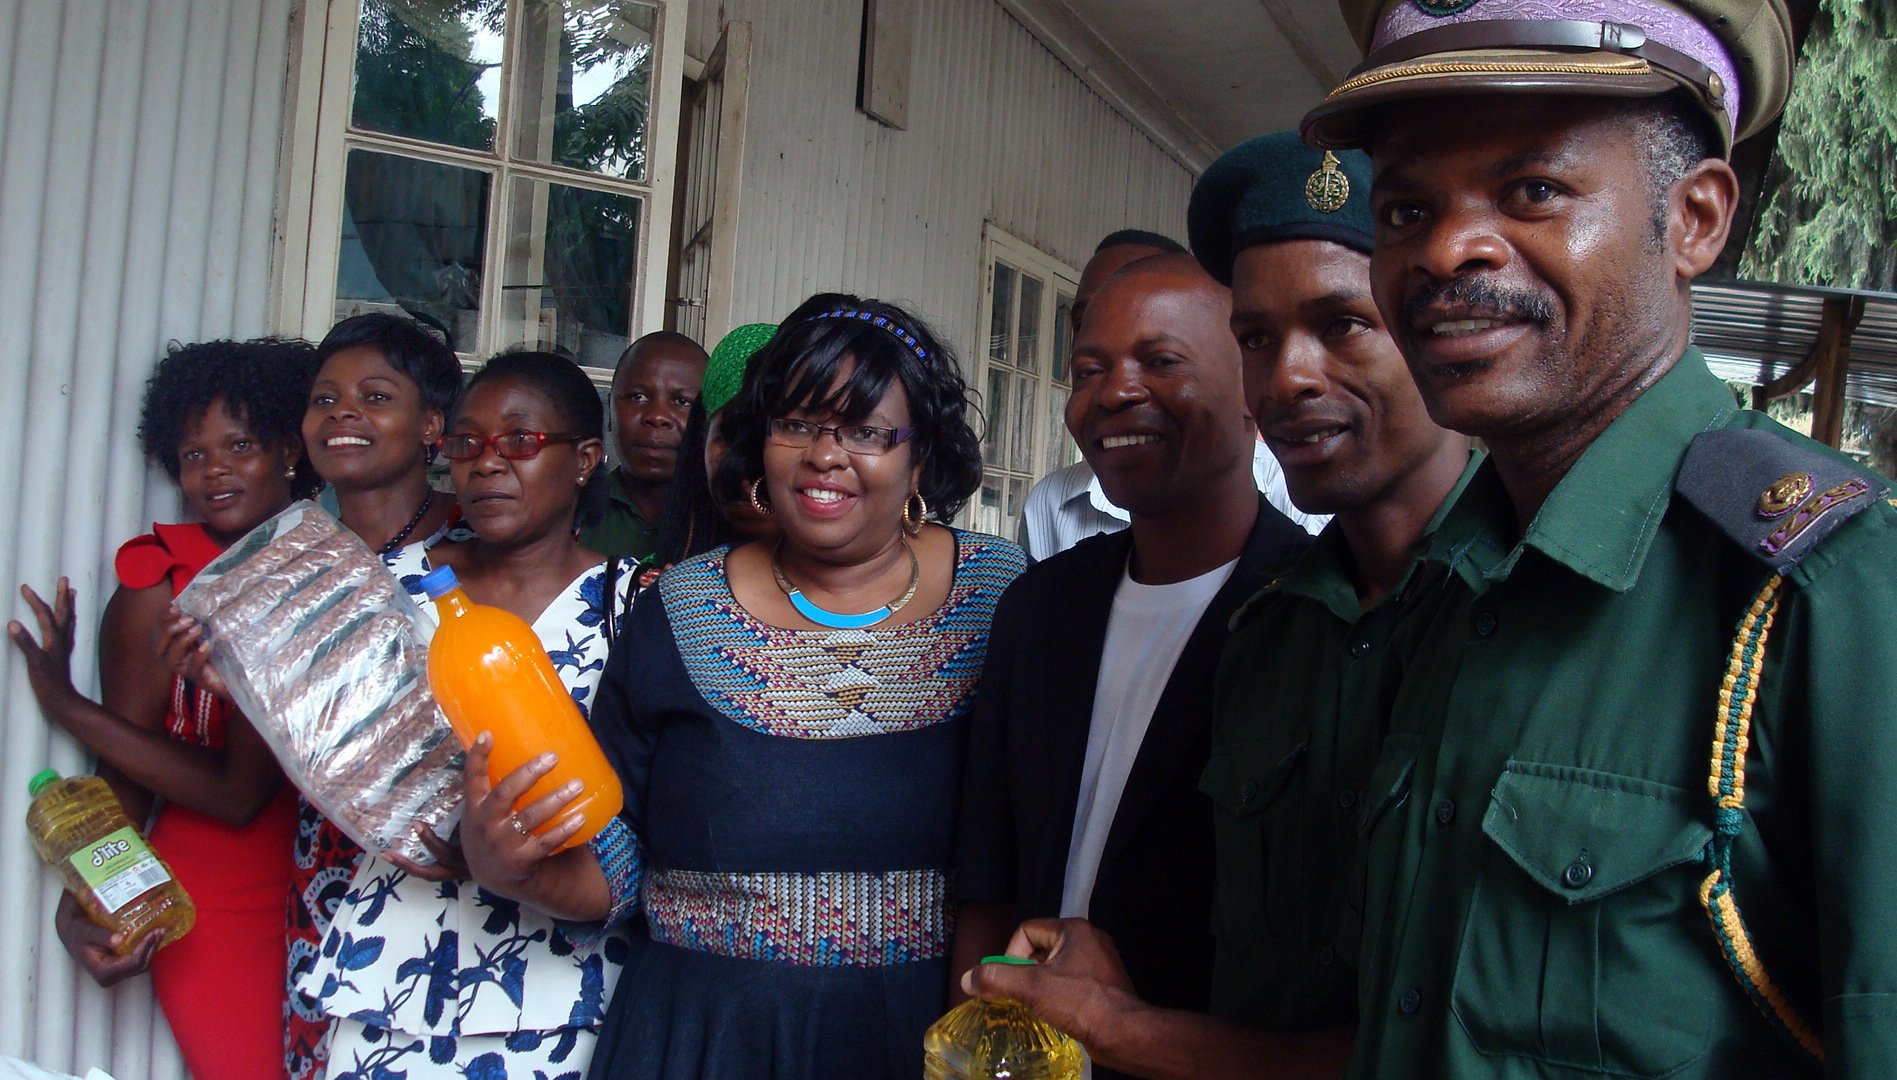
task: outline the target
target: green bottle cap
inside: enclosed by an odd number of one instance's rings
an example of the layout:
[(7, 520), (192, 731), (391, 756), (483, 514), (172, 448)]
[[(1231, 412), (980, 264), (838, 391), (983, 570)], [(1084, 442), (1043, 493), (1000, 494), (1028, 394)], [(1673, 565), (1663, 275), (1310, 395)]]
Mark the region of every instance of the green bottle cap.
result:
[(1021, 966), (1025, 965), (1030, 966), (1036, 964), (1036, 961), (1028, 957), (1020, 957), (1001, 955), (990, 955), (982, 958), (981, 963), (996, 963)]
[(56, 770), (48, 768), (39, 772), (29, 779), (28, 790), (30, 797), (37, 797), (44, 788), (60, 780), (62, 775)]

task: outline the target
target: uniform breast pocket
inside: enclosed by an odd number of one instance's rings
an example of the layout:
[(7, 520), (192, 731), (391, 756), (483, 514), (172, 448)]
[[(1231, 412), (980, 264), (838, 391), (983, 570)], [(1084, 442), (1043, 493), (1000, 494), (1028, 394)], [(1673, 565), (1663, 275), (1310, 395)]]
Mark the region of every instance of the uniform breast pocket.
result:
[(1710, 1005), (1719, 996), (1725, 972), (1697, 898), (1698, 857), (1710, 837), (1704, 795), (1651, 781), (1567, 766), (1510, 761), (1497, 781), (1481, 826), (1488, 840), (1459, 948), (1452, 999), (1457, 1021), (1483, 1054), (1529, 1058), (1551, 1065), (1632, 1077), (1667, 1077), (1706, 1054)]
[(1297, 855), (1283, 829), (1273, 828), (1273, 820), (1284, 816), (1280, 805), (1305, 756), (1307, 741), (1236, 741), (1215, 746), (1200, 786), (1213, 802), (1219, 883), (1214, 896), (1213, 930), (1223, 943), (1256, 945), (1269, 940), (1283, 940), (1297, 931), (1297, 907), (1293, 887)]

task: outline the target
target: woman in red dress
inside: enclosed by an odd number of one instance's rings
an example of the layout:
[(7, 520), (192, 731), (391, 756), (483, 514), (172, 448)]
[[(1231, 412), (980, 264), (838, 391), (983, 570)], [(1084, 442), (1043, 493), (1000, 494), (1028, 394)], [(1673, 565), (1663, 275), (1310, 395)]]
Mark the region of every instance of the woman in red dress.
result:
[(99, 649), (102, 702), (80, 696), (70, 677), (75, 593), (62, 577), (51, 606), (22, 586), (39, 624), (38, 642), (18, 621), (9, 626), (44, 714), (99, 756), (99, 768), (134, 821), (144, 822), (160, 798), (164, 800), (149, 837), (198, 907), (196, 928), (173, 943), (154, 935), (129, 957), (115, 955), (116, 936), (90, 922), (70, 895), (63, 895), (55, 917), (60, 938), (74, 958), (104, 986), (150, 969), (161, 1008), (195, 1080), (246, 1080), (283, 1075), (284, 915), (297, 803), (262, 738), (228, 702), (169, 672), (157, 644), (172, 599), (221, 550), (316, 484), (303, 455), (299, 423), (314, 360), (307, 343), (269, 339), (250, 342), (219, 341), (177, 348), (161, 361), (148, 387), (139, 432), (144, 451), (178, 482), (187, 511), (202, 524), (162, 525), (122, 546), (115, 562), (120, 585), (105, 608)]
[[(432, 488), (427, 471), (450, 410), (464, 383), (459, 361), (450, 347), (411, 318), (372, 312), (338, 322), (316, 348), (317, 369), (307, 394), (299, 401), (302, 440), (315, 471), (334, 489), (339, 520), (387, 562), (397, 560), (406, 548), (428, 546), (449, 535), (460, 518), (455, 499)], [(318, 951), (363, 851), (307, 800), (297, 799), (287, 926), (287, 1005), (282, 1027), (284, 1066), (290, 1080), (311, 1080), (324, 1074), (328, 1018), (294, 990), (298, 977), (316, 963)], [(204, 679), (219, 694), (224, 689), (210, 669), (200, 626), (173, 608), (160, 646), (172, 671)]]

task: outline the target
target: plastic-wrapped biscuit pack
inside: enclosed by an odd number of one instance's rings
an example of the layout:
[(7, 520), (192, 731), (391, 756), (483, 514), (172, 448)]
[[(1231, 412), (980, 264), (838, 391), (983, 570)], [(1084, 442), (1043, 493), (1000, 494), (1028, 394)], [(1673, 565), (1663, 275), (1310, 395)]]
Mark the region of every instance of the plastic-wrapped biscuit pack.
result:
[(254, 529), (206, 567), (177, 599), (179, 608), (203, 624), (213, 666), (227, 683), (234, 701), (270, 745), (289, 779), (327, 816), (372, 853), (392, 851), (424, 864), (433, 860), (416, 836), (415, 826), (425, 823), (445, 837), (460, 815), (462, 748), (428, 690), (425, 643), (433, 627), (377, 557), (352, 533), (315, 503), (302, 501)]

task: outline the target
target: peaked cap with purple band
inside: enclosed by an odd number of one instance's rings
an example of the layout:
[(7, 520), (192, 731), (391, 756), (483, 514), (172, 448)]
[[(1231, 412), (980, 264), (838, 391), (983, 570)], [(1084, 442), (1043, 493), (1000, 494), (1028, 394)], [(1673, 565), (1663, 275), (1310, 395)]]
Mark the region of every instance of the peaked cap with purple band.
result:
[(1344, 19), (1368, 56), (1301, 124), (1301, 135), (1311, 145), (1336, 149), (1364, 145), (1371, 106), (1415, 98), (1494, 93), (1568, 94), (1619, 97), (1647, 97), (1681, 91), (1711, 117), (1725, 152), (1775, 119), (1789, 91), (1793, 45), (1785, 0), (1339, 0)]

